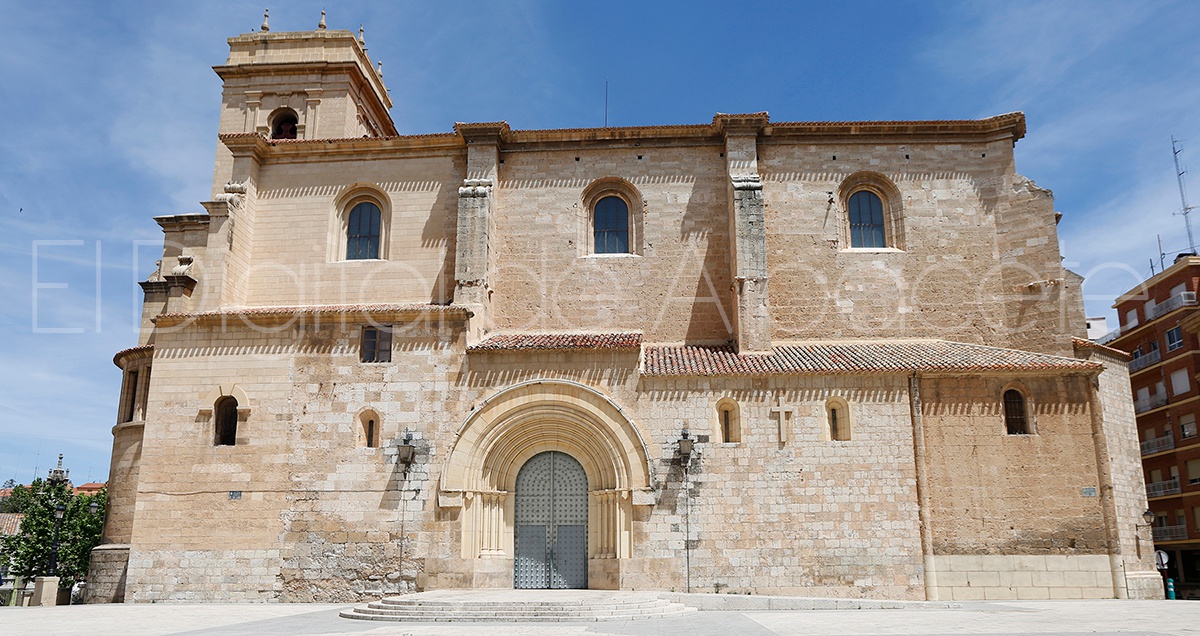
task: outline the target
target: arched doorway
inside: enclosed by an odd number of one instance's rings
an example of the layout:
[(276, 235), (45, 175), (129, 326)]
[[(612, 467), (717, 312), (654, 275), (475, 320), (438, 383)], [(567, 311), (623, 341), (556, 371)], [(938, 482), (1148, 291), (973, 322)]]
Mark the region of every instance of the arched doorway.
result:
[[(583, 583), (570, 585), (592, 589), (620, 589), (625, 561), (632, 558), (634, 507), (654, 505), (648, 450), (637, 428), (611, 399), (588, 387), (573, 382), (546, 379), (528, 381), (503, 390), (487, 398), (464, 421), (446, 457), (439, 480), (438, 507), (459, 519), (460, 555), (469, 578), (447, 578), (448, 586), (434, 580), (430, 586), (479, 587), (531, 587), (530, 583), (517, 583), (517, 541), (536, 544), (534, 537), (518, 538), (517, 507), (518, 479), (536, 457), (553, 451), (556, 467), (562, 458), (583, 476), (578, 480), (586, 499), (586, 511), (580, 522), (561, 522), (557, 525), (582, 525)], [(548, 526), (543, 532), (542, 562), (548, 564), (550, 539), (557, 556), (566, 537), (561, 527), (552, 535)]]
[(521, 467), (516, 482), (515, 505), (515, 541), (514, 586), (519, 589), (574, 589), (587, 587), (587, 535), (588, 491), (586, 474), (581, 464), (570, 455), (557, 451), (547, 451), (534, 456)]

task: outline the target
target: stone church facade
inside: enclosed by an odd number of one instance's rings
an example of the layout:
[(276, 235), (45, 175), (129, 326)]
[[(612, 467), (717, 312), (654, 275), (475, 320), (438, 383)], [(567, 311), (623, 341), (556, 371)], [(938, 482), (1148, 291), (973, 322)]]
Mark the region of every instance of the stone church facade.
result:
[(420, 589), (573, 587), (908, 599), (1162, 597), (1142, 513), (1146, 503), (1124, 355), (1084, 341), (1080, 277), (1062, 268), (1051, 194), (1014, 172), (1013, 146), (1026, 132), (1021, 113), (965, 121), (772, 122), (766, 113), (726, 115), (698, 125), (518, 131), (503, 123), (459, 123), (448, 134), (397, 135), (384, 82), (355, 33), (321, 28), (312, 32), (253, 33), (231, 38), (229, 59), (215, 69), (224, 83), (213, 191), (202, 212), (155, 218), (165, 233), (161, 266), (146, 281), (141, 341), (114, 358), (124, 375), (114, 442), (104, 543), (92, 554), (90, 601), (347, 601)]

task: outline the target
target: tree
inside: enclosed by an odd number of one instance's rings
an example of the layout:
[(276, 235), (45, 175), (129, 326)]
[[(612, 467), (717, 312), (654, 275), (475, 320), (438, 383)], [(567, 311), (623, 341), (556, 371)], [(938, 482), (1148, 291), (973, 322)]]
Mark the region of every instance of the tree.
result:
[[(70, 587), (78, 579), (86, 575), (91, 551), (99, 543), (107, 501), (106, 490), (92, 495), (75, 495), (66, 483), (37, 479), (30, 486), (16, 486), (11, 496), (12, 504), (25, 514), (18, 533), (0, 540), (0, 559), (9, 560), (11, 573), (27, 578), (47, 575), (52, 551), (55, 522), (54, 511), (59, 504), (64, 505), (64, 514), (59, 526), (58, 574), (61, 587)], [(88, 507), (94, 502), (98, 508), (94, 514)]]
[[(21, 511), (16, 507), (16, 503), (10, 495), (0, 497), (0, 513), (20, 513)], [(17, 486), (14, 479), (9, 478), (1, 487), (0, 485), (0, 490), (7, 490), (11, 492)]]

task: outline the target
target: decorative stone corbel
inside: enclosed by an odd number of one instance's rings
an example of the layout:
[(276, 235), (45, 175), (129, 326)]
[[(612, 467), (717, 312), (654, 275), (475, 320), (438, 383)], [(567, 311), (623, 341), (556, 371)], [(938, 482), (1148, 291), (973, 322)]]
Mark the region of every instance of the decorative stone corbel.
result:
[(494, 183), (489, 179), (465, 179), (462, 187), (460, 187), (458, 192), (460, 197), (485, 197), (491, 194)]
[(756, 174), (751, 175), (731, 175), (732, 186), (734, 190), (756, 190), (761, 191), (763, 188), (761, 177)]

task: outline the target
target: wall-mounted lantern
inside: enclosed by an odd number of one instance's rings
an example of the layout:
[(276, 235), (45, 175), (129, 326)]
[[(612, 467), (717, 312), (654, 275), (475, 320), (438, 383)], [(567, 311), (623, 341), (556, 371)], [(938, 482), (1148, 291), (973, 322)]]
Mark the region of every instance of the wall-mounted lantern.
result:
[(689, 432), (686, 428), (682, 430), (681, 437), (678, 441), (678, 448), (681, 456), (686, 463), (693, 451), (693, 445), (694, 441), (689, 436)]
[(410, 433), (406, 433), (403, 444), (397, 445), (397, 458), (398, 462), (404, 465), (406, 469), (413, 462), (415, 454), (415, 448), (412, 442), (414, 436)]

